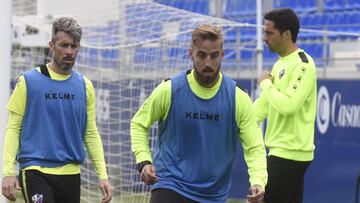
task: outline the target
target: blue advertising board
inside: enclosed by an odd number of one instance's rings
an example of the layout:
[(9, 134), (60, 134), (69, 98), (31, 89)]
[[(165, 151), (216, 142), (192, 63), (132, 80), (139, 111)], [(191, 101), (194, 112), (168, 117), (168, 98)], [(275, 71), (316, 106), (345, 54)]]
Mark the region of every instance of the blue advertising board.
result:
[(306, 177), (305, 188), (304, 203), (323, 202), (354, 202), (355, 194), (356, 181), (360, 171), (360, 93), (359, 89), (360, 85), (360, 80), (318, 80), (317, 113), (315, 131), (315, 158), (308, 171)]

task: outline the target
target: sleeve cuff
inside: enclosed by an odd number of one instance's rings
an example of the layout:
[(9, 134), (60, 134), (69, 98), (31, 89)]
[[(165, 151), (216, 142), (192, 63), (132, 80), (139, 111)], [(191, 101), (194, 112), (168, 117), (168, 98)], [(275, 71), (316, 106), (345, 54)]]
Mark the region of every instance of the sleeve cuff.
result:
[(14, 176), (15, 176), (15, 173), (5, 173), (4, 172), (3, 177)]
[(252, 178), (250, 181), (251, 186), (256, 185), (260, 185), (265, 192), (265, 189), (266, 183), (263, 179), (259, 177), (257, 178)]
[(268, 88), (272, 85), (272, 83), (270, 79), (267, 79), (263, 80), (260, 84), (260, 86), (262, 90), (266, 90)]
[(100, 180), (108, 180), (108, 178), (107, 174), (103, 174), (105, 175), (101, 175), (97, 178)]
[(144, 161), (148, 161), (153, 162), (151, 156), (151, 154), (147, 152), (141, 152), (137, 154), (136, 157), (136, 162), (137, 164)]

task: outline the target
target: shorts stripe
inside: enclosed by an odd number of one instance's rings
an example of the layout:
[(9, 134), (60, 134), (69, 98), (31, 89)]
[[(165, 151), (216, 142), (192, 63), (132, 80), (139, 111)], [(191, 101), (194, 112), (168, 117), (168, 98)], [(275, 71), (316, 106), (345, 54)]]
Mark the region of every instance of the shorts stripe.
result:
[(25, 174), (26, 170), (22, 170), (24, 171), (21, 171), (22, 175), (22, 184), (24, 195), (23, 193), (24, 197), (26, 203), (30, 203), (29, 198), (28, 200), (28, 195), (26, 181), (26, 176)]

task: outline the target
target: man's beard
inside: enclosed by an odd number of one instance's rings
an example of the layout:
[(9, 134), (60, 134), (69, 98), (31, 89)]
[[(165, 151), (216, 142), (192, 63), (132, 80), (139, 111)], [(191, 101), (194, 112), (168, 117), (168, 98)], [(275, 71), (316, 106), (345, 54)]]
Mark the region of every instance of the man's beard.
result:
[[(196, 74), (196, 79), (200, 81), (197, 82), (199, 82), (203, 85), (210, 85), (214, 84), (214, 83), (218, 76), (220, 69), (219, 67), (218, 69), (211, 72), (211, 75), (204, 75), (204, 72), (198, 72), (198, 71), (193, 64), (194, 68), (194, 70)], [(221, 66), (221, 63), (218, 65)]]
[[(71, 70), (75, 63), (76, 62), (72, 59), (74, 58), (69, 57), (64, 57), (62, 60), (58, 61), (59, 60), (54, 60), (58, 67), (65, 71)], [(74, 62), (69, 63), (65, 63), (63, 62), (67, 60), (73, 60)]]

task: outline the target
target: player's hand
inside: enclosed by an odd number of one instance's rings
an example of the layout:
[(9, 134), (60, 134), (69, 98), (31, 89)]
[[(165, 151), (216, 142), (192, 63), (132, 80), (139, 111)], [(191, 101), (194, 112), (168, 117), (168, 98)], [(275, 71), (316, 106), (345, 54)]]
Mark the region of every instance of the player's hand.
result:
[(19, 183), (19, 182), (16, 177), (17, 176), (7, 176), (2, 179), (2, 193), (7, 199), (11, 201), (15, 201), (16, 199), (15, 194), (16, 190), (21, 190)]
[(112, 197), (112, 189), (111, 185), (109, 181), (105, 179), (101, 179), (103, 180), (99, 180), (99, 189), (101, 190), (103, 197), (101, 203), (107, 203), (111, 201)]
[(247, 203), (261, 203), (263, 199), (264, 195), (264, 192), (261, 186), (259, 185), (255, 185), (251, 186), (249, 190), (249, 194), (247, 196)]
[(263, 71), (260, 75), (258, 79), (258, 83), (260, 84), (263, 80), (268, 79), (270, 79), (272, 81), (273, 80), (273, 76), (271, 75), (269, 71)]
[(141, 172), (141, 180), (147, 185), (151, 185), (155, 183), (157, 181), (156, 170), (155, 166), (151, 164), (148, 164), (144, 166)]

